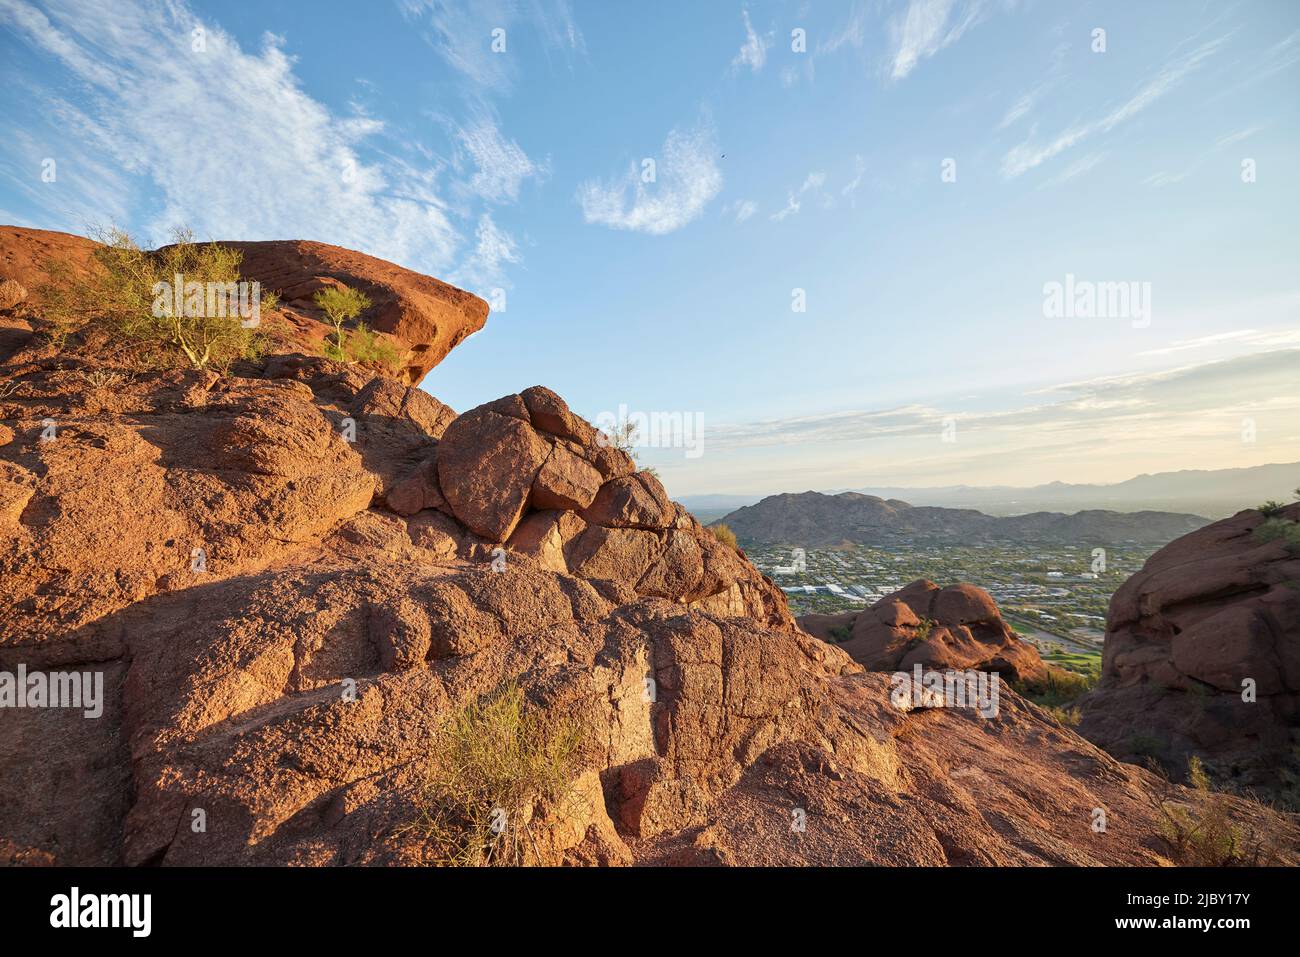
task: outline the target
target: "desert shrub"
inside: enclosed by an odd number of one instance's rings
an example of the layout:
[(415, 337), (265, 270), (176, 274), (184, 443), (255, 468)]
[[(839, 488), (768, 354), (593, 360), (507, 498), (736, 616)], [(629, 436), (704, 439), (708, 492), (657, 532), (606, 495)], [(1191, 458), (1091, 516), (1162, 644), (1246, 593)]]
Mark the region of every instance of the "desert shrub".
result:
[(222, 367), (239, 358), (253, 358), (261, 352), (265, 337), (256, 329), (243, 327), (239, 314), (228, 315), (223, 297), (220, 310), (210, 308), (205, 294), (193, 309), (184, 304), (178, 309), (171, 294), (159, 294), (164, 285), (169, 291), (178, 274), (185, 284), (200, 283), (205, 288), (232, 288), (239, 280), (240, 251), (214, 243), (198, 244), (187, 229), (175, 229), (172, 244), (155, 251), (142, 250), (126, 232), (118, 229), (91, 231), (101, 245), (93, 254), (97, 266), (83, 276), (76, 275), (64, 264), (53, 265), (42, 291), (44, 318), (50, 322), (49, 338), (62, 349), (73, 334), (80, 337), (88, 350), (145, 365), (174, 365), (183, 362), (194, 368)]
[(1158, 833), (1171, 859), (1182, 865), (1219, 867), (1260, 865), (1263, 855), (1261, 843), (1243, 834), (1230, 820), (1228, 797), (1211, 789), (1208, 776), (1200, 759), (1193, 755), (1188, 762), (1189, 785), (1195, 793), (1191, 801), (1176, 801), (1167, 793), (1155, 802), (1160, 815)]
[(1060, 723), (1065, 726), (1073, 727), (1078, 725), (1081, 720), (1082, 714), (1080, 709), (1076, 707), (1072, 708), (1056, 706), (1050, 706), (1045, 709)]
[(852, 628), (848, 625), (838, 625), (832, 627), (829, 631), (830, 638), (832, 643), (841, 643), (848, 640), (852, 637)]
[(1280, 515), (1284, 508), (1284, 504), (1270, 500), (1258, 506), (1256, 510), (1267, 518), (1275, 517)]
[(1152, 735), (1140, 732), (1134, 732), (1124, 742), (1124, 749), (1135, 755), (1157, 759), (1161, 759), (1168, 749), (1167, 743)]
[(345, 286), (323, 288), (317, 291), (313, 298), (316, 305), (324, 312), (327, 319), (334, 327), (334, 340), (326, 340), (325, 349), (326, 356), (337, 361), (349, 362), (357, 361), (349, 352), (349, 336), (344, 329), (344, 323), (357, 318), (371, 303), (367, 296), (358, 290)]
[(928, 640), (937, 622), (933, 619), (926, 617), (922, 617), (911, 639), (911, 644), (919, 644)]
[(637, 441), (638, 427), (636, 423), (626, 420), (607, 429), (603, 428), (599, 430), (603, 438), (598, 437), (598, 441), (606, 446), (615, 448), (625, 453), (637, 466), (638, 470), (659, 478), (659, 473), (655, 468), (642, 465), (636, 447)]
[(1268, 519), (1255, 528), (1253, 535), (1257, 540), (1266, 542), (1280, 540), (1290, 548), (1300, 548), (1300, 523), (1274, 517)]
[(1046, 676), (1040, 679), (1023, 679), (1012, 684), (1014, 689), (1024, 697), (1049, 710), (1060, 708), (1071, 704), (1097, 684), (1098, 676), (1094, 674), (1082, 674), (1060, 668), (1049, 664), (1046, 669)]
[(722, 544), (735, 548), (737, 547), (737, 539), (733, 531), (726, 524), (716, 524), (708, 527), (716, 540)]
[(527, 707), (522, 690), (513, 682), (455, 713), (440, 731), (431, 759), (420, 818), (415, 824), (437, 849), (439, 863), (464, 866), (521, 865), (528, 859), (527, 852), (536, 845), (534, 810), (541, 801), (563, 805), (577, 772), (582, 739), (578, 722), (568, 718), (557, 718)]
[(402, 356), (398, 349), (390, 342), (371, 330), (365, 323), (358, 323), (347, 337), (346, 350), (351, 361), (376, 363), (392, 371), (400, 365)]

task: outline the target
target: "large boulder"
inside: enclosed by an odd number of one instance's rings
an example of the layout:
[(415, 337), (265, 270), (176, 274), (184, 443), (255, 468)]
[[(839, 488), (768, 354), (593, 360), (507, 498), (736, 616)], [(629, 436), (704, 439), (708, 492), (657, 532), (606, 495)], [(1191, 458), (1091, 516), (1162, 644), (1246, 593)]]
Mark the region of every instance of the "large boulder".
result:
[(1156, 552), (1113, 596), (1109, 607), (1100, 684), (1082, 702), (1081, 732), (1124, 760), (1161, 762), (1174, 776), (1186, 773), (1189, 757), (1199, 757), (1213, 777), (1225, 785), (1258, 791), (1300, 808), (1300, 764), (1296, 750), (1300, 735), (1300, 534), (1300, 504), (1292, 504), (1272, 519), (1250, 509), (1178, 539)]
[(797, 619), (800, 627), (822, 640), (835, 643), (855, 660), (871, 671), (909, 671), (915, 665), (938, 670), (972, 670), (996, 672), (1008, 680), (1034, 681), (1046, 677), (1047, 670), (1036, 648), (1019, 638), (1003, 619), (992, 597), (984, 590), (966, 582), (942, 588), (929, 581), (919, 580), (883, 598), (861, 612), (804, 615)]

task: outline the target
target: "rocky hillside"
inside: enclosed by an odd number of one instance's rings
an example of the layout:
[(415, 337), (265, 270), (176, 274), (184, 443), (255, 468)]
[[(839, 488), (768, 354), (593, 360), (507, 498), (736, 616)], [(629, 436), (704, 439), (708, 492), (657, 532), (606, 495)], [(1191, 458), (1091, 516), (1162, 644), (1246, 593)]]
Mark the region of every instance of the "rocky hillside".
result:
[[(0, 707), (0, 862), (27, 864), (414, 864), (457, 860), (587, 864), (1157, 864), (1195, 859), (1167, 824), (1223, 815), (1269, 860), (1300, 861), (1300, 830), (1291, 818), (1234, 798), (1222, 802), (1117, 761), (1006, 688), (996, 716), (939, 707), (900, 710), (890, 703), (889, 680), (797, 628), (780, 593), (738, 551), (723, 545), (552, 393), (539, 386), (459, 414), (408, 383), (409, 367), (393, 376), (289, 350), (218, 372), (111, 368), (49, 340), (39, 302), (21, 298), (0, 315), (0, 687), (17, 673), (103, 675), (102, 715), (61, 707)], [(438, 310), (394, 284), (398, 313)], [(441, 345), (410, 341), (410, 352), (436, 358)], [(296, 265), (263, 262), (267, 274)], [(446, 294), (449, 315), (464, 294)]]
[(1272, 518), (1250, 509), (1177, 540), (1155, 553), (1113, 596), (1108, 614), (1101, 683), (1083, 702), (1082, 733), (1125, 761), (1156, 759), (1176, 772), (1186, 768), (1190, 756), (1200, 757), (1213, 777), (1223, 785), (1252, 791), (1300, 808), (1300, 523), (1300, 503), (1291, 505)]
[(850, 492), (830, 495), (814, 492), (770, 496), (753, 505), (734, 510), (720, 521), (730, 527), (742, 543), (766, 543), (820, 546), (847, 542), (875, 546), (908, 543), (962, 543), (995, 540), (1017, 542), (1141, 542), (1162, 543), (1206, 525), (1208, 520), (1194, 515), (1146, 511), (1127, 513), (1097, 510), (1068, 514), (1045, 512), (998, 518), (974, 510), (911, 506), (906, 502)]

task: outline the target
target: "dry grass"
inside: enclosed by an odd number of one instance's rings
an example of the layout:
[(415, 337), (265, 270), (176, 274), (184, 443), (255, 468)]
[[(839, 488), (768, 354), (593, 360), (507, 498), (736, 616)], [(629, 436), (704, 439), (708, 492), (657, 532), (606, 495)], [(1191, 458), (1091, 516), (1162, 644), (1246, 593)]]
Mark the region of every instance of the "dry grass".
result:
[(437, 739), (424, 794), (420, 818), (414, 824), (435, 848), (437, 863), (455, 866), (518, 866), (537, 859), (539, 822), (535, 813), (541, 803), (564, 807), (578, 770), (582, 738), (577, 721), (527, 707), (522, 689), (510, 682), (496, 692), (468, 705), (449, 719)]
[(733, 531), (726, 524), (718, 524), (709, 526), (709, 530), (717, 541), (734, 549), (737, 548), (737, 539)]
[(1168, 792), (1155, 799), (1155, 806), (1160, 816), (1158, 834), (1172, 860), (1181, 865), (1206, 867), (1257, 866), (1267, 863), (1262, 843), (1252, 832), (1245, 833), (1230, 820), (1230, 798), (1211, 789), (1208, 776), (1200, 759), (1194, 756), (1189, 759), (1189, 782), (1194, 794), (1192, 801), (1176, 800)]

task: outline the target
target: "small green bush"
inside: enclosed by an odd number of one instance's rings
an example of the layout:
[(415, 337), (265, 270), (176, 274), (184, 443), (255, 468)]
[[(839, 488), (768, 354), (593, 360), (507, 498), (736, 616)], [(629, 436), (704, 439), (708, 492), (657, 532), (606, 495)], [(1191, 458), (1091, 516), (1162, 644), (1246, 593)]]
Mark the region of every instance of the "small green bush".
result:
[(1124, 742), (1125, 749), (1136, 755), (1150, 758), (1161, 759), (1169, 747), (1165, 742), (1154, 736), (1140, 732), (1131, 734)]
[(1270, 500), (1258, 506), (1256, 510), (1268, 519), (1280, 515), (1285, 507), (1283, 504), (1273, 500)]
[(367, 296), (358, 290), (345, 286), (325, 288), (317, 291), (313, 298), (316, 305), (324, 312), (327, 319), (334, 327), (334, 341), (326, 340), (325, 351), (326, 356), (337, 361), (347, 362), (356, 361), (350, 353), (348, 341), (351, 337), (346, 334), (343, 327), (345, 322), (355, 319), (371, 304)]
[(1024, 697), (1047, 709), (1060, 708), (1071, 704), (1094, 687), (1099, 679), (1098, 675), (1073, 672), (1048, 664), (1046, 671), (1046, 676), (1041, 679), (1016, 681), (1012, 687)]
[(1300, 523), (1274, 517), (1268, 519), (1255, 528), (1253, 535), (1257, 540), (1266, 542), (1280, 540), (1290, 548), (1300, 548)]
[(1082, 713), (1078, 707), (1072, 708), (1054, 706), (1045, 708), (1054, 718), (1064, 726), (1073, 727), (1078, 725), (1081, 721)]
[(438, 863), (463, 866), (521, 865), (528, 860), (528, 852), (536, 843), (534, 811), (541, 801), (564, 802), (578, 770), (582, 738), (578, 722), (527, 708), (522, 690), (511, 682), (494, 693), (465, 707), (447, 721), (436, 742), (424, 793), (420, 819), (415, 824), (435, 846)]

